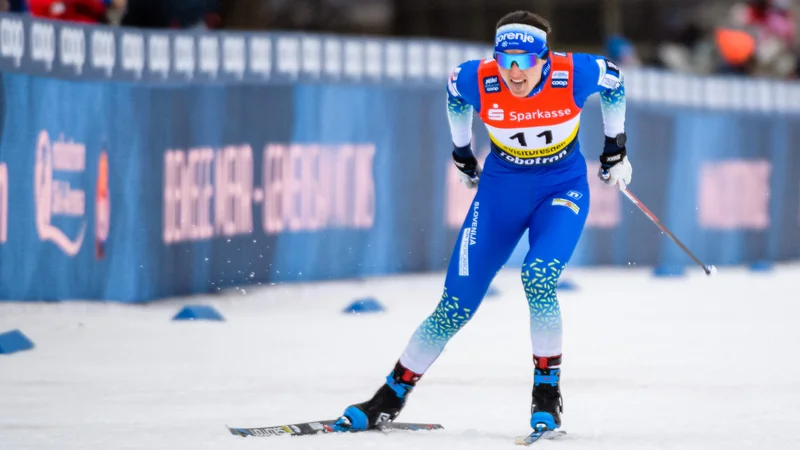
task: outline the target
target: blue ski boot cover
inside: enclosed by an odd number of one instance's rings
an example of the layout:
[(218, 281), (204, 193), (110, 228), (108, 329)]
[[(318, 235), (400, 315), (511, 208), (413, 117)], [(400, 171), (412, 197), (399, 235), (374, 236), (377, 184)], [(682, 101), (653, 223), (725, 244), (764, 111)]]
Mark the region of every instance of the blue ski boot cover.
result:
[(561, 425), (561, 414), (563, 410), (562, 398), (559, 385), (560, 379), (560, 373), (561, 355), (550, 357), (538, 357), (534, 355), (534, 362), (535, 368), (532, 395), (531, 417), (530, 424), (534, 430), (557, 430)]
[(407, 398), (422, 375), (417, 374), (405, 368), (397, 361), (393, 371), (386, 377), (386, 383), (380, 387), (371, 399), (365, 402), (349, 406), (333, 426), (335, 431), (360, 431), (374, 428), (383, 422), (390, 422), (395, 420), (405, 405)]

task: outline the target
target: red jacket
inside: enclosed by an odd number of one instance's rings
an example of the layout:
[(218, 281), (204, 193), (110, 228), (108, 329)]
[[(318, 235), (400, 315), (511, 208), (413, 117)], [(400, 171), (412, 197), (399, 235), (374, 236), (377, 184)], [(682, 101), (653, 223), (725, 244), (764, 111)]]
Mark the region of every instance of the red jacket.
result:
[(106, 23), (107, 2), (104, 0), (27, 0), (31, 15), (37, 17), (69, 21), (85, 23)]

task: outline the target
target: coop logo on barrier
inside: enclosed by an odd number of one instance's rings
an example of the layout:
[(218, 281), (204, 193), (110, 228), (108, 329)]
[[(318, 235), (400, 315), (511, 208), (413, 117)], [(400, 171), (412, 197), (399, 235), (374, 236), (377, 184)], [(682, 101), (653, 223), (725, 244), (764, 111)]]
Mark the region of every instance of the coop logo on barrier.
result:
[(122, 55), (121, 61), (123, 71), (131, 72), (136, 79), (140, 79), (144, 70), (145, 60), (145, 47), (144, 38), (141, 34), (125, 33), (121, 37)]
[(386, 45), (386, 74), (392, 79), (399, 81), (404, 77), (404, 69), (406, 66), (406, 59), (403, 50), (404, 47), (400, 44), (395, 42), (391, 42)]
[(150, 35), (148, 42), (148, 64), (150, 72), (156, 74), (160, 74), (163, 79), (167, 79), (170, 72), (170, 42), (168, 36), (160, 35)]
[(0, 163), (0, 244), (7, 242), (8, 218), (8, 173), (6, 163)]
[(53, 67), (53, 63), (55, 59), (56, 44), (55, 39), (55, 29), (53, 25), (49, 24), (35, 22), (31, 28), (31, 58), (34, 62), (38, 62), (44, 64), (45, 70), (49, 72)]
[(195, 52), (195, 42), (193, 37), (189, 36), (177, 36), (174, 40), (174, 69), (176, 73), (181, 74), (187, 79), (191, 80), (194, 76), (196, 63)]
[(114, 34), (110, 32), (98, 30), (94, 30), (91, 34), (91, 66), (95, 69), (103, 70), (107, 77), (112, 77), (116, 59), (116, 44)]
[(73, 68), (76, 74), (80, 75), (83, 71), (86, 61), (86, 40), (84, 31), (82, 29), (70, 27), (63, 27), (60, 29), (59, 44), (59, 51), (60, 61), (63, 66)]
[[(52, 242), (69, 256), (76, 256), (82, 245), (86, 229), (85, 212), (85, 191), (78, 189), (74, 189), (69, 181), (54, 178), (59, 174), (68, 174), (83, 173), (85, 169), (86, 148), (84, 144), (60, 140), (52, 143), (47, 131), (42, 130), (37, 141), (34, 180), (34, 191), (36, 215), (36, 227), (40, 240)], [(53, 219), (57, 217), (80, 219), (79, 232), (71, 239), (62, 229), (53, 224)]]
[(69, 22), (40, 20), (26, 16), (0, 13), (0, 65), (4, 71), (16, 71), (37, 76), (49, 76), (55, 71), (58, 76), (71, 79), (117, 79), (121, 81), (144, 80), (151, 82), (201, 82), (219, 80), (227, 82), (270, 80), (276, 75), (284, 81), (313, 81), (323, 76), (330, 79), (366, 80), (371, 83), (385, 81), (402, 82), (407, 80), (427, 83), (433, 80), (443, 80), (449, 70), (464, 59), (482, 58), (491, 48), (415, 40), (407, 42), (397, 39), (379, 39), (364, 40), (328, 35), (285, 33), (207, 33), (201, 32), (122, 29), (114, 31), (107, 27), (87, 25), (78, 26)]
[(342, 51), (341, 42), (337, 39), (331, 38), (325, 40), (324, 46), (325, 50), (324, 65), (324, 71), (326, 76), (333, 78), (340, 78), (342, 71)]
[(246, 65), (246, 59), (245, 42), (242, 37), (226, 36), (223, 41), (223, 69), (225, 73), (234, 75), (236, 79), (240, 79), (244, 76)]
[(352, 40), (345, 43), (345, 59), (347, 62), (344, 67), (344, 71), (346, 75), (354, 79), (359, 79), (362, 77), (364, 64), (363, 63), (364, 48), (362, 42)]
[(200, 54), (199, 69), (201, 73), (205, 74), (212, 79), (216, 79), (218, 74), (220, 65), (219, 60), (219, 46), (217, 38), (214, 36), (204, 36), (200, 38)]
[(277, 43), (278, 51), (278, 72), (287, 75), (293, 79), (296, 79), (298, 74), (300, 71), (300, 61), (298, 57), (300, 53), (300, 43), (297, 39), (291, 38), (280, 38)]
[(19, 67), (23, 58), (25, 49), (25, 34), (22, 20), (4, 18), (0, 20), (0, 56), (7, 58), (13, 59), (15, 67)]
[(423, 76), (425, 69), (425, 59), (424, 48), (421, 43), (410, 43), (407, 47), (407, 57), (406, 66), (409, 77), (417, 79)]
[(428, 77), (432, 79), (440, 79), (445, 80), (450, 69), (445, 66), (445, 53), (446, 51), (445, 47), (439, 44), (432, 43), (428, 45), (427, 54), (427, 61), (426, 65)]
[(319, 38), (310, 37), (302, 38), (302, 69), (303, 73), (313, 77), (319, 77), (322, 69), (322, 43)]
[[(260, 75), (265, 78), (269, 77), (272, 69), (271, 54), (272, 52), (270, 39), (265, 37), (251, 37), (249, 43), (249, 53), (250, 71), (255, 75)], [(240, 79), (244, 69), (244, 58), (242, 58), (242, 68), (238, 75)]]
[(364, 54), (365, 58), (365, 73), (370, 77), (374, 79), (378, 79), (381, 77), (383, 68), (381, 62), (384, 52), (381, 43), (376, 41), (368, 41), (365, 45), (365, 50)]
[(286, 74), (292, 79), (296, 79), (300, 70), (300, 62), (299, 58), (300, 48), (300, 42), (294, 38), (280, 38), (277, 42), (277, 69), (279, 73)]

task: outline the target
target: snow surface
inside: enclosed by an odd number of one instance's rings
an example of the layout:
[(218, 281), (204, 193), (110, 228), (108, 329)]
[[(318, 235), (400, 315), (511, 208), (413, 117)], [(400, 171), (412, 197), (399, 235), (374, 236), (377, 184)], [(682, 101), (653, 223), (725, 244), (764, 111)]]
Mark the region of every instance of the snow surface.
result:
[[(0, 303), (0, 332), (18, 328), (36, 343), (35, 350), (0, 356), (0, 450), (145, 449), (449, 449), (460, 450), (514, 448), (513, 437), (527, 433), (532, 379), (527, 307), (516, 269), (505, 269), (493, 283), (502, 295), (487, 298), (471, 323), (459, 333), (416, 388), (399, 420), (440, 422), (447, 428), (440, 432), (242, 438), (228, 434), (223, 425), (262, 426), (337, 417), (348, 404), (368, 399), (384, 380), (417, 324), (434, 308), (441, 294), (443, 273), (312, 284), (260, 287), (214, 296), (165, 301), (142, 306), (81, 302), (51, 304)], [(560, 294), (565, 326), (563, 378), (565, 440), (536, 443), (535, 447), (557, 449), (800, 449), (800, 364), (797, 353), (800, 336), (798, 285), (800, 266), (787, 265), (765, 275), (743, 269), (721, 267), (718, 277), (707, 278), (695, 267), (686, 278), (653, 278), (647, 269), (568, 269), (564, 275), (580, 288)], [(212, 304), (227, 318), (225, 322), (172, 322), (171, 317), (186, 303)], [(381, 315), (345, 315), (340, 312), (353, 298), (376, 296), (389, 310)]]

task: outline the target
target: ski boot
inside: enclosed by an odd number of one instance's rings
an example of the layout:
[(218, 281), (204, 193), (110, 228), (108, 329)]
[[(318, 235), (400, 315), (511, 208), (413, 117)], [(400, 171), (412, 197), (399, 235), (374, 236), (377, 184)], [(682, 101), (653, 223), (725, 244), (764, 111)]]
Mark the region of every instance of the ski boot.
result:
[(541, 438), (555, 438), (565, 433), (557, 431), (561, 424), (561, 414), (563, 410), (562, 398), (559, 387), (561, 355), (553, 357), (534, 357), (535, 368), (534, 377), (534, 384), (532, 392), (531, 418), (530, 422), (533, 432), (525, 440), (524, 444), (529, 444)]
[(340, 432), (345, 431), (361, 431), (374, 428), (383, 422), (390, 422), (396, 419), (405, 405), (406, 399), (421, 376), (405, 368), (398, 361), (391, 374), (387, 376), (385, 385), (381, 386), (371, 399), (365, 402), (349, 406), (333, 426), (334, 431)]

